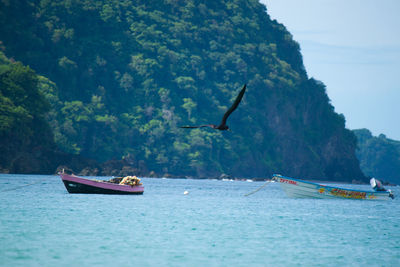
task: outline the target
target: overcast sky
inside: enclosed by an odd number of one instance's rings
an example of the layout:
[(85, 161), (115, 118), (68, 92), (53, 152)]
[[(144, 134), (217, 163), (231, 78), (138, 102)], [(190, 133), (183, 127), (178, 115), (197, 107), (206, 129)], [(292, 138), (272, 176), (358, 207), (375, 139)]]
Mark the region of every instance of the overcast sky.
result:
[(267, 11), (271, 18), (285, 25), (294, 38), (300, 45), (306, 70), (309, 76), (321, 81), (327, 86), (327, 92), (336, 111), (345, 115), (347, 129), (367, 128), (375, 135), (384, 134), (389, 138), (400, 140), (400, 0), (259, 0), (267, 6)]

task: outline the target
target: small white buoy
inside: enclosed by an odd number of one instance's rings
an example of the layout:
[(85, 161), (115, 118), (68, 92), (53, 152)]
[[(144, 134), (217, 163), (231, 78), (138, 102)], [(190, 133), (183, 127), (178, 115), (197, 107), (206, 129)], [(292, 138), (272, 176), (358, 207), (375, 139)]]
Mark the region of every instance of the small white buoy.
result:
[(188, 191), (184, 191), (184, 195), (186, 195), (190, 193)]

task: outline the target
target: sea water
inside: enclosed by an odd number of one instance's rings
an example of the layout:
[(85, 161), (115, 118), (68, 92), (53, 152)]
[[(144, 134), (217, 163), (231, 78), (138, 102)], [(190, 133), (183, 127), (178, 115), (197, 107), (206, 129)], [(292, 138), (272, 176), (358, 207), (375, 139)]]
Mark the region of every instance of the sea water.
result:
[[(400, 266), (400, 187), (390, 187), (399, 198), (387, 201), (296, 199), (288, 198), (277, 183), (272, 183), (256, 193), (247, 197), (245, 195), (261, 186), (263, 182), (142, 178), (145, 189), (144, 195), (106, 195), (68, 194), (59, 176), (18, 175), (0, 175), (0, 266), (228, 266)], [(341, 185), (348, 188), (369, 189), (367, 185)]]

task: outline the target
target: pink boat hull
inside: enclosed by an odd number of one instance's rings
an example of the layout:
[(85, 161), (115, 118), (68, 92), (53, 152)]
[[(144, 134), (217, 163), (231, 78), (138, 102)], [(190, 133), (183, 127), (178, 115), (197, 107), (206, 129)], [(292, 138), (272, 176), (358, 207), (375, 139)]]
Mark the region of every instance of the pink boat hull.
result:
[(66, 188), (69, 193), (73, 193), (96, 194), (143, 194), (144, 190), (144, 186), (137, 186), (123, 185), (106, 182), (101, 181), (97, 181), (66, 174), (59, 174)]

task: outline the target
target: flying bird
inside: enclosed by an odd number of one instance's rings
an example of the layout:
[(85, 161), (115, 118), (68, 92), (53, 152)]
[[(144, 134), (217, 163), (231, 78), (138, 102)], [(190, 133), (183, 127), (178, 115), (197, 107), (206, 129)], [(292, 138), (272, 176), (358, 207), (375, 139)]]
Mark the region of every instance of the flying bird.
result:
[(233, 104), (232, 105), (225, 113), (220, 124), (218, 125), (211, 124), (196, 126), (180, 126), (180, 128), (191, 128), (189, 129), (196, 128), (209, 127), (214, 129), (223, 130), (229, 130), (229, 128), (226, 122), (231, 113), (237, 108), (241, 100), (242, 99), (246, 89), (246, 84), (245, 84), (236, 98)]

